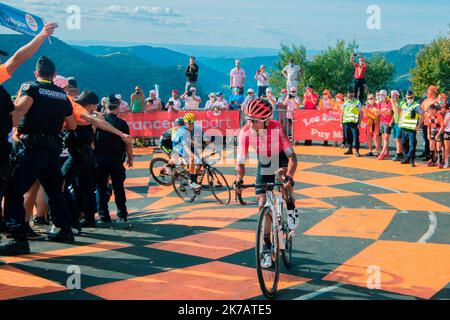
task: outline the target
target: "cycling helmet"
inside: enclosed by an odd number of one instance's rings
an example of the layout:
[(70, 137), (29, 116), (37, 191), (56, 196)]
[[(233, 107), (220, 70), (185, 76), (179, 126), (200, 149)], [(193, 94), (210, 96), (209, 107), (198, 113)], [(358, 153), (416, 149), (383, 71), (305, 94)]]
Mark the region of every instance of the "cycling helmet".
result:
[(184, 119), (182, 117), (178, 117), (180, 118), (177, 118), (174, 122), (175, 125), (184, 125)]
[(184, 123), (192, 123), (196, 121), (196, 117), (195, 115), (191, 113), (188, 113), (184, 115), (183, 119)]
[(271, 104), (267, 100), (257, 99), (256, 99), (246, 106), (244, 112), (246, 116), (247, 117), (251, 119), (264, 121), (270, 118), (273, 114), (273, 109)]

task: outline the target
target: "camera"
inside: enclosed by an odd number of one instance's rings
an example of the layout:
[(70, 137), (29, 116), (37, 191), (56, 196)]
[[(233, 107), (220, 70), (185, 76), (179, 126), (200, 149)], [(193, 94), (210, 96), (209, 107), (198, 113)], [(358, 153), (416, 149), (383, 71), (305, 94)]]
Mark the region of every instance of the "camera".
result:
[(193, 92), (191, 91), (190, 90), (187, 94), (188, 97), (192, 97), (193, 96)]
[(296, 97), (294, 95), (290, 94), (289, 95), (289, 99), (293, 99)]
[(169, 103), (167, 103), (171, 106), (174, 106), (174, 102), (173, 101), (169, 101)]

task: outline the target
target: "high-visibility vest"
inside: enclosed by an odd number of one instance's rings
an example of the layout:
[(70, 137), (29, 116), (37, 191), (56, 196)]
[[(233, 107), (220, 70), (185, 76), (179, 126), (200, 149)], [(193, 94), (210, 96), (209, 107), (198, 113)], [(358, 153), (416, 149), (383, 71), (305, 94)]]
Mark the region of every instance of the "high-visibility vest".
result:
[(412, 111), (416, 109), (416, 108), (421, 106), (419, 104), (415, 102), (410, 106), (409, 107), (405, 101), (401, 106), (401, 113), (399, 127), (403, 129), (414, 130), (416, 128), (420, 115), (416, 112), (415, 118), (411, 117), (411, 115)]
[(359, 101), (356, 99), (352, 100), (354, 101), (346, 100), (343, 107), (343, 123), (358, 123), (359, 121), (359, 115), (360, 113), (358, 107)]

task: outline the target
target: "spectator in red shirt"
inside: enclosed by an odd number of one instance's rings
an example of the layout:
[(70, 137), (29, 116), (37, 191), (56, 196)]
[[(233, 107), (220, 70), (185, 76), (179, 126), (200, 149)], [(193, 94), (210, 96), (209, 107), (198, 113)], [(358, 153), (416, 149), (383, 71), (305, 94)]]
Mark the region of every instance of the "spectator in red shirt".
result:
[(360, 53), (357, 54), (358, 60), (358, 62), (355, 62), (355, 58), (356, 54), (351, 55), (350, 63), (353, 64), (355, 69), (354, 80), (355, 95), (362, 103), (364, 96), (364, 85), (366, 84), (365, 80), (365, 76), (368, 66), (368, 64), (366, 59), (362, 57)]
[[(303, 101), (304, 109), (307, 110), (316, 110), (317, 108), (319, 97), (317, 93), (316, 93), (311, 85), (308, 85), (306, 89), (306, 93), (304, 94)], [(312, 145), (312, 141), (310, 140), (306, 140), (305, 142), (305, 146), (310, 146)]]

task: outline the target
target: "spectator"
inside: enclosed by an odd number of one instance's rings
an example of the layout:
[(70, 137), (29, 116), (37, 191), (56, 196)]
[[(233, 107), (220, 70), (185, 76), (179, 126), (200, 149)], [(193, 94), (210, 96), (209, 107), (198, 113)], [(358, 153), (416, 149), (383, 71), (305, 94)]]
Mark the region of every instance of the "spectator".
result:
[(67, 78), (68, 82), (68, 92), (67, 92), (69, 96), (75, 99), (77, 99), (80, 93), (80, 88), (79, 90), (78, 84), (76, 78), (72, 77), (68, 77), (70, 78)]
[(244, 88), (246, 76), (245, 70), (241, 68), (241, 64), (240, 60), (236, 59), (235, 62), (235, 68), (232, 69), (230, 73), (230, 87), (231, 89), (235, 88), (239, 88), (242, 95)]
[(282, 73), (283, 74), (287, 81), (287, 90), (289, 90), (292, 88), (298, 88), (298, 83), (300, 78), (303, 74), (303, 69), (299, 66), (294, 64), (294, 60), (295, 59), (291, 58), (288, 65), (283, 68)]
[(230, 109), (235, 110), (240, 110), (243, 104), (245, 99), (243, 95), (241, 94), (239, 89), (238, 88), (234, 88), (233, 90), (233, 94), (230, 96), (228, 102), (229, 100)]
[(268, 100), (274, 109), (277, 103), (277, 98), (273, 95), (273, 91), (272, 88), (268, 87), (266, 90), (265, 95), (262, 97), (267, 100)]
[(396, 89), (391, 92), (391, 101), (393, 113), (393, 122), (392, 133), (394, 138), (396, 142), (396, 155), (393, 159), (393, 161), (399, 161), (403, 160), (403, 156), (402, 135), (402, 131), (399, 125), (401, 109), (400, 104), (399, 97), (400, 99), (400, 94)]
[(107, 112), (106, 106), (107, 104), (108, 99), (107, 97), (103, 97), (101, 101), (101, 102), (97, 108), (97, 112), (104, 114)]
[(417, 131), (423, 123), (423, 111), (420, 105), (415, 101), (414, 97), (414, 93), (412, 91), (408, 91), (406, 95), (406, 102), (401, 103), (400, 127), (402, 130), (402, 137), (403, 149), (405, 152), (405, 157), (401, 163), (402, 164), (409, 164), (413, 167), (415, 167), (415, 159), (417, 143)]
[(131, 103), (131, 112), (134, 113), (142, 113), (144, 108), (145, 100), (145, 96), (140, 86), (135, 87), (135, 92), (131, 95), (130, 99)]
[(185, 92), (188, 92), (192, 87), (196, 88), (197, 84), (199, 69), (198, 65), (196, 64), (195, 57), (191, 55), (189, 64), (186, 68), (185, 73), (186, 77), (186, 81)]
[(361, 122), (361, 102), (355, 98), (353, 90), (349, 88), (347, 91), (347, 99), (343, 106), (342, 120), (341, 121), (346, 132), (345, 136), (347, 140), (346, 143), (349, 149), (343, 155), (349, 155), (353, 154), (353, 148), (357, 149), (356, 150), (355, 156), (360, 158), (360, 149), (359, 130)]
[(445, 154), (444, 159), (445, 163), (444, 164), (444, 169), (448, 169), (449, 168), (449, 164), (450, 144), (450, 105), (445, 104), (444, 125), (445, 126), (444, 131), (444, 144), (445, 142), (444, 149)]
[[(311, 85), (307, 85), (306, 92), (303, 98), (303, 103), (305, 110), (316, 110), (317, 108), (318, 100), (318, 96)], [(305, 146), (310, 146), (312, 145), (312, 141), (310, 140), (306, 140), (305, 142)], [(325, 141), (327, 146), (328, 142), (326, 141)]]
[(172, 90), (172, 94), (171, 99), (170, 97), (166, 106), (167, 110), (170, 111), (177, 112), (181, 110), (181, 101), (179, 98), (179, 92), (176, 90)]
[(430, 85), (427, 90), (427, 94), (426, 98), (422, 103), (421, 108), (423, 112), (423, 122), (422, 131), (424, 143), (424, 152), (419, 157), (423, 158), (423, 161), (430, 161), (430, 143), (428, 139), (428, 127), (429, 123), (428, 110), (429, 106), (438, 102), (437, 100), (438, 90), (436, 86)]
[(209, 97), (209, 99), (206, 103), (205, 108), (207, 110), (212, 110), (215, 102), (216, 102), (216, 97), (215, 93), (210, 93), (208, 97)]
[(321, 100), (320, 98), (319, 106), (319, 110), (327, 111), (331, 110), (335, 110), (335, 101), (332, 96), (330, 91), (327, 89), (326, 89), (323, 91), (323, 95)]
[[(343, 108), (344, 100), (344, 96), (342, 93), (338, 93), (335, 98), (335, 106), (334, 110), (337, 112), (339, 112), (341, 119), (342, 117)], [(340, 146), (340, 148), (345, 148), (346, 146), (346, 140), (347, 142), (345, 135), (346, 134), (344, 130), (343, 131), (343, 140)], [(338, 146), (338, 142), (335, 142), (335, 146)], [(341, 126), (343, 127), (343, 125), (341, 122)]]
[(286, 107), (284, 104), (284, 102), (287, 96), (288, 90), (284, 88), (281, 92), (281, 95), (276, 104), (275, 107), (274, 119), (280, 121), (283, 127), (287, 128), (286, 117)]
[[(127, 102), (123, 100), (121, 94), (117, 94), (115, 95), (116, 99), (118, 99), (120, 104), (119, 109), (119, 114), (126, 114), (130, 112), (129, 106)], [(70, 93), (70, 90), (69, 91)]]
[[(365, 80), (365, 76), (368, 66), (366, 59), (362, 57), (363, 56), (360, 53), (351, 55), (350, 62), (354, 67), (355, 68), (354, 79), (354, 88), (355, 96), (358, 100), (363, 101), (364, 99), (364, 87), (366, 83)], [(358, 58), (356, 62), (355, 60), (356, 56)]]
[(444, 166), (443, 159), (443, 153), (442, 149), (443, 143), (443, 134), (445, 127), (443, 114), (437, 109), (439, 108), (438, 104), (434, 104), (429, 106), (428, 113), (428, 117), (429, 121), (428, 126), (428, 139), (430, 142), (430, 159), (428, 163), (428, 167), (433, 167), (437, 165), (441, 170)]
[(145, 100), (145, 107), (144, 112), (146, 113), (150, 113), (162, 111), (162, 105), (161, 98), (160, 100), (157, 96), (157, 92), (155, 90), (151, 90), (149, 93), (149, 98)]
[(386, 90), (380, 90), (380, 97), (381, 101), (378, 105), (380, 116), (380, 129), (382, 136), (383, 143), (383, 147), (382, 152), (378, 158), (378, 160), (383, 160), (389, 157), (389, 141), (394, 121), (392, 106), (392, 103), (389, 98)]
[(301, 104), (300, 98), (297, 95), (297, 88), (295, 87), (291, 87), (289, 91), (289, 94), (285, 99), (283, 103), (287, 110), (286, 114), (287, 124), (287, 131), (288, 135), (292, 138), (293, 134), (293, 130), (294, 111), (300, 108)]
[(243, 106), (244, 107), (245, 107), (251, 103), (252, 101), (256, 100), (255, 93), (255, 91), (251, 88), (247, 90), (247, 95), (244, 101)]
[(316, 110), (317, 108), (318, 100), (318, 96), (315, 92), (312, 86), (308, 85), (306, 89), (306, 92), (303, 98), (303, 103), (305, 110)]
[(181, 100), (185, 102), (184, 110), (198, 110), (201, 102), (202, 101), (200, 97), (196, 95), (196, 91), (197, 92), (195, 87), (191, 87), (189, 91), (185, 92), (180, 98)]
[(259, 70), (257, 71), (255, 76), (255, 80), (257, 80), (258, 93), (258, 97), (260, 98), (265, 95), (266, 91), (269, 86), (269, 75), (266, 71), (265, 65), (261, 65)]
[[(369, 153), (365, 156), (370, 157), (376, 156), (377, 158), (381, 153), (381, 142), (379, 138), (380, 132), (380, 113), (374, 95), (370, 94), (368, 97), (366, 104), (362, 111), (367, 119), (366, 129), (366, 133), (368, 138), (368, 145)], [(373, 150), (373, 145), (375, 142), (376, 151), (374, 154)]]
[(216, 110), (225, 110), (229, 109), (228, 101), (223, 98), (223, 93), (219, 92), (218, 92), (214, 95), (216, 95), (216, 100), (213, 105), (213, 109)]

